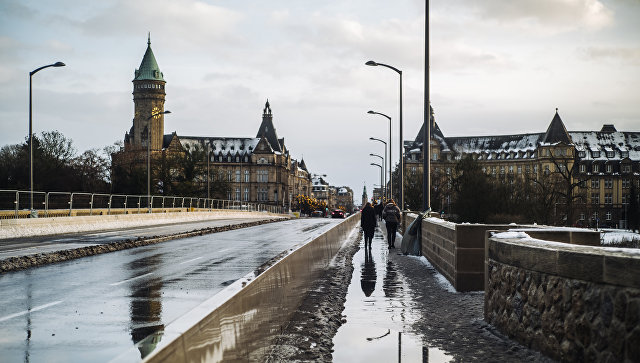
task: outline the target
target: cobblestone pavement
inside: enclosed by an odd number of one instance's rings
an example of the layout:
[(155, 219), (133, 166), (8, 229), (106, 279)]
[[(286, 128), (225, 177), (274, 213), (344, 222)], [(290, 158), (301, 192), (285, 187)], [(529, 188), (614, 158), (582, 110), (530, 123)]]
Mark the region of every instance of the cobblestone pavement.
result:
[[(403, 256), (398, 248), (389, 250), (384, 237), (386, 230), (383, 225), (376, 231), (371, 252), (365, 253), (361, 232), (353, 241), (347, 241), (326, 273), (310, 288), (310, 293), (276, 341), (267, 361), (278, 362), (423, 362), (500, 362), (553, 362), (548, 358), (504, 337), (483, 321), (483, 292), (457, 293), (423, 257)], [(395, 246), (400, 247), (400, 235)]]
[(417, 361), (442, 362), (452, 361), (465, 362), (471, 361), (490, 362), (552, 362), (552, 360), (501, 335), (483, 321), (483, 292), (457, 293), (423, 257), (405, 256), (400, 253), (400, 235), (396, 241), (396, 249), (388, 249), (385, 238), (386, 230), (382, 227), (376, 231), (369, 259), (363, 247), (353, 256), (354, 271), (347, 295), (343, 316), (347, 322), (340, 327), (334, 339), (333, 362), (383, 362), (398, 361), (413, 362)]

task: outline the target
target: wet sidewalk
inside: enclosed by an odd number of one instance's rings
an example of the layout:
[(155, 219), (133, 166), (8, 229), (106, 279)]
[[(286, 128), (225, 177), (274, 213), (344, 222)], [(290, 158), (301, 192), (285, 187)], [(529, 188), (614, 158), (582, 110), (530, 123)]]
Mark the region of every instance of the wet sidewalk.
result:
[(483, 292), (459, 293), (422, 257), (405, 256), (400, 253), (401, 235), (396, 236), (395, 249), (388, 249), (385, 226), (379, 226), (376, 231), (370, 251), (364, 249), (364, 239), (360, 240), (360, 249), (353, 257), (354, 270), (347, 294), (343, 318), (347, 320), (339, 329), (333, 340), (333, 362), (402, 362), (503, 361), (513, 362), (550, 361), (549, 359), (502, 336), (482, 320)]

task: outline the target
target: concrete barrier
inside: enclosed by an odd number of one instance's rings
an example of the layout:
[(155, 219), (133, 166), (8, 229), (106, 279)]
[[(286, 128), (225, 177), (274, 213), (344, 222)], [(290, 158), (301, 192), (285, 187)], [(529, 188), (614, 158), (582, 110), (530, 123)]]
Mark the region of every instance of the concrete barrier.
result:
[(160, 213), (101, 215), (70, 217), (59, 217), (24, 219), (0, 219), (0, 239), (5, 238), (27, 237), (41, 235), (50, 235), (64, 233), (73, 233), (143, 226), (186, 222), (201, 221), (230, 218), (264, 218), (283, 217), (284, 215), (262, 212), (230, 210), (214, 210), (198, 212), (178, 212)]
[(541, 351), (555, 359), (563, 361), (640, 361), (640, 251), (635, 249), (581, 246), (540, 240), (529, 237), (527, 234), (502, 234), (487, 239), (487, 272), (488, 280), (485, 291), (484, 319), (495, 326), (503, 333), (527, 346)]
[[(561, 228), (542, 226), (531, 226), (484, 224), (458, 224), (432, 217), (422, 220), (422, 254), (453, 286), (459, 292), (484, 290), (486, 280), (485, 265), (485, 236), (487, 231), (506, 230), (526, 231), (532, 236), (549, 240), (576, 244), (599, 245), (600, 241), (600, 236), (599, 232), (575, 228)], [(407, 226), (418, 216), (414, 214), (407, 214), (404, 218)]]
[(289, 321), (291, 315), (300, 304), (307, 293), (307, 289), (328, 265), (344, 242), (345, 238), (359, 221), (361, 217), (357, 213), (308, 243), (292, 251), (275, 264), (263, 271), (257, 271), (232, 284), (182, 317), (167, 325), (161, 336), (155, 335), (142, 340), (137, 346), (112, 361), (138, 361), (140, 352), (154, 350), (142, 361), (147, 362), (209, 362), (232, 361), (261, 361), (264, 356), (269, 353), (273, 339)]

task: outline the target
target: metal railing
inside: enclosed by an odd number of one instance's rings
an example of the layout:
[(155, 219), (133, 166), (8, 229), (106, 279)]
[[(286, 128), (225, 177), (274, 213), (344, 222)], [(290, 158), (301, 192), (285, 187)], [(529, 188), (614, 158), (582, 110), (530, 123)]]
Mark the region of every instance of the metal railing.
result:
[(170, 196), (125, 195), (75, 192), (33, 192), (34, 212), (29, 209), (30, 191), (0, 190), (0, 219), (26, 218), (33, 217), (48, 217), (102, 215), (156, 213), (206, 211), (223, 209), (253, 211), (261, 211), (275, 213), (285, 213), (285, 207), (276, 205), (235, 200), (227, 200), (192, 197)]

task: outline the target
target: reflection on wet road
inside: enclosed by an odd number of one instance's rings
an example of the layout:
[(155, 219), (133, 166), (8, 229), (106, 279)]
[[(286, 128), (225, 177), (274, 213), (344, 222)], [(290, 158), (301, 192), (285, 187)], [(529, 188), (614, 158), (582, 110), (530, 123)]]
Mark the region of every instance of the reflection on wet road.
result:
[(304, 219), (276, 223), (178, 240), (106, 254), (0, 275), (0, 362), (69, 362), (108, 361), (151, 334), (154, 338), (144, 340), (145, 345), (138, 347), (141, 357), (150, 351), (162, 339), (164, 326), (193, 308), (239, 278), (250, 272), (281, 252), (311, 240), (339, 222), (326, 219)]
[(373, 239), (372, 248), (365, 250), (363, 239), (361, 243), (362, 249), (355, 254), (353, 259), (354, 269), (351, 283), (348, 289), (344, 313), (347, 322), (340, 327), (333, 341), (334, 345), (333, 362), (361, 362), (365, 363), (384, 362), (446, 362), (452, 359), (439, 349), (424, 346), (419, 337), (412, 334), (408, 329), (419, 317), (412, 311), (412, 298), (404, 277), (399, 274), (394, 263), (388, 257), (388, 253), (399, 253), (398, 249), (389, 250), (380, 229), (377, 229)]

